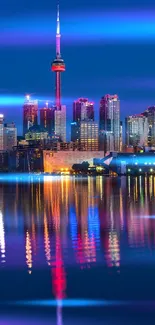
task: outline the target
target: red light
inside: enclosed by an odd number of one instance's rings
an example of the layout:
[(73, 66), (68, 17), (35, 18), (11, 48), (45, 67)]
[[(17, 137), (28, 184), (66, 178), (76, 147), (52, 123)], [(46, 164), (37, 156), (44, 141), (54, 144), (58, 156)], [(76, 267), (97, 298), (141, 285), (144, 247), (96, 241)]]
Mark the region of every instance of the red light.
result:
[(61, 72), (65, 71), (65, 66), (63, 65), (52, 65), (51, 70), (54, 72)]

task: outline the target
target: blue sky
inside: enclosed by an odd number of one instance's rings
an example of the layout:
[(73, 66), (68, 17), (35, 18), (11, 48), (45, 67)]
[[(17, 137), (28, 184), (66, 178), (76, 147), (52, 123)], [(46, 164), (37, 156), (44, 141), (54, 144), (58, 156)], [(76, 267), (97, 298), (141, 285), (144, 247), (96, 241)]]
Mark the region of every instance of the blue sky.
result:
[[(115, 0), (100, 1), (84, 0), (60, 0), (62, 45), (61, 52), (66, 64), (66, 71), (62, 77), (62, 88), (63, 102), (68, 108), (68, 127), (72, 117), (72, 100), (82, 96), (95, 101), (95, 109), (97, 118), (100, 97), (107, 93), (117, 93), (121, 101), (121, 115), (123, 119), (126, 115), (143, 111), (146, 107), (155, 103), (155, 66), (154, 62), (155, 54), (155, 6), (154, 1), (126, 0), (121, 1)], [(50, 71), (50, 65), (55, 56), (55, 32), (56, 10), (56, 1), (42, 0), (2, 0), (0, 16), (0, 45), (1, 71), (0, 94), (0, 112), (4, 113), (8, 122), (13, 121), (17, 124), (20, 134), (22, 130), (22, 103), (25, 93), (32, 93), (34, 98), (40, 98), (40, 108), (46, 99), (54, 100), (54, 76)]]

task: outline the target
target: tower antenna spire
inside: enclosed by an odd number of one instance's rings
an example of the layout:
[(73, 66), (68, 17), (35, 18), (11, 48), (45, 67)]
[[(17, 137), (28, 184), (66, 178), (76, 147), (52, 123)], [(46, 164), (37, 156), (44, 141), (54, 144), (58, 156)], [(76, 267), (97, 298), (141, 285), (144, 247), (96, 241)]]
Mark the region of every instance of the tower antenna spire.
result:
[(65, 71), (65, 65), (64, 61), (61, 56), (60, 49), (60, 37), (61, 39), (60, 30), (60, 24), (59, 7), (59, 0), (57, 0), (57, 15), (56, 32), (56, 57), (54, 60), (51, 65), (51, 69), (56, 75), (55, 92), (55, 98), (57, 110), (61, 108), (61, 73)]
[(60, 21), (59, 6), (59, 2), (58, 0), (57, 7), (57, 19), (56, 34), (56, 56), (59, 57), (61, 56), (60, 51), (60, 36), (61, 38), (60, 31)]

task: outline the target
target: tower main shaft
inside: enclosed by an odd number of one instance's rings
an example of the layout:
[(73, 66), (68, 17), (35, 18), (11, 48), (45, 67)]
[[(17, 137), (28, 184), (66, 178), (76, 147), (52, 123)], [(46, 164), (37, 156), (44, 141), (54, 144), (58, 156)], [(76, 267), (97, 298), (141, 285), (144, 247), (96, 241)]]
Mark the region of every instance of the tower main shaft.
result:
[(61, 59), (60, 46), (60, 40), (61, 36), (60, 31), (60, 26), (59, 9), (59, 3), (57, 6), (57, 19), (56, 36), (56, 57), (52, 63), (51, 65), (51, 69), (54, 73), (55, 72), (56, 77), (55, 86), (55, 100), (57, 109), (60, 109), (61, 105), (61, 72), (64, 72), (65, 70), (65, 64), (62, 58)]

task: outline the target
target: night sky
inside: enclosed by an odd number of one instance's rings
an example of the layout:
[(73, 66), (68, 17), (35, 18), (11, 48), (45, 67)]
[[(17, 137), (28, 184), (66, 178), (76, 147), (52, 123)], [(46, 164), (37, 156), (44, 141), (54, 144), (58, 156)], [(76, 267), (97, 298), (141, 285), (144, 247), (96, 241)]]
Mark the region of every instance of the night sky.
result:
[[(68, 110), (68, 127), (72, 117), (72, 107), (71, 102), (78, 97), (87, 97), (95, 102), (96, 119), (98, 117), (99, 98), (107, 93), (118, 94), (121, 101), (121, 115), (122, 119), (127, 115), (140, 112), (150, 105), (155, 105), (155, 4), (154, 0), (76, 0), (60, 0), (61, 38), (61, 52), (66, 65), (66, 71), (62, 77), (62, 86), (63, 104), (67, 104)], [(22, 106), (25, 94), (30, 93), (34, 99), (45, 100), (54, 98), (54, 75), (50, 70), (50, 65), (55, 56), (56, 5), (56, 0), (1, 0), (0, 21), (0, 67), (1, 71), (0, 86), (0, 112), (5, 114), (6, 122), (15, 122), (21, 135), (22, 130)], [(40, 108), (44, 101), (40, 101)]]

